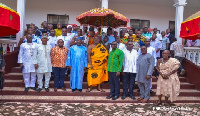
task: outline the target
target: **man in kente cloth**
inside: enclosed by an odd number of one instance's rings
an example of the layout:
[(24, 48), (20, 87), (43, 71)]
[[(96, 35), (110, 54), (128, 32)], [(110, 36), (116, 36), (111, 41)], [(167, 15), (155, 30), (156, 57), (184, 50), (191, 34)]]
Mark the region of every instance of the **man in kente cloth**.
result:
[(100, 85), (102, 82), (107, 81), (108, 81), (107, 65), (107, 61), (108, 53), (107, 49), (100, 43), (101, 37), (95, 36), (94, 39), (94, 44), (88, 46), (87, 54), (88, 62), (88, 72), (87, 79), (89, 88), (88, 89), (86, 92), (90, 92), (91, 91), (93, 86), (98, 86), (97, 90), (101, 92), (104, 92)]
[(158, 100), (156, 104), (157, 105), (161, 105), (162, 103), (161, 99), (163, 95), (165, 97), (165, 101), (164, 105), (170, 106), (170, 102), (168, 101), (169, 97), (171, 102), (175, 101), (178, 95), (179, 95), (180, 89), (180, 82), (177, 73), (177, 71), (180, 65), (180, 63), (177, 59), (173, 58), (169, 58), (170, 54), (169, 50), (166, 50), (162, 52), (162, 54), (163, 58), (158, 60), (157, 64), (157, 68), (160, 75), (159, 75), (157, 83), (157, 88), (156, 95), (158, 95)]

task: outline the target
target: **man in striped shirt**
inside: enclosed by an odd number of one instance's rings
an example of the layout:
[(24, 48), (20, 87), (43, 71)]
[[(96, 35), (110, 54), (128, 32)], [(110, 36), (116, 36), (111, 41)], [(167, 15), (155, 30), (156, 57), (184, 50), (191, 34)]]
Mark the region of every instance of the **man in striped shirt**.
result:
[(120, 90), (120, 72), (122, 71), (122, 67), (124, 59), (124, 54), (122, 50), (121, 52), (121, 50), (117, 48), (117, 42), (115, 41), (111, 43), (112, 50), (109, 55), (108, 61), (108, 65), (107, 69), (109, 77), (110, 91), (110, 96), (108, 96), (105, 98), (115, 100), (119, 98)]

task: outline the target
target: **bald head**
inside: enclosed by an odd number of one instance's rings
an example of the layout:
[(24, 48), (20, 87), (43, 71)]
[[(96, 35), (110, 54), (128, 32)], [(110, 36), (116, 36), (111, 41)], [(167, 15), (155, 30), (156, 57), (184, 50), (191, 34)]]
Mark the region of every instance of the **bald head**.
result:
[(162, 53), (163, 59), (168, 59), (170, 55), (170, 51), (168, 50), (164, 50)]

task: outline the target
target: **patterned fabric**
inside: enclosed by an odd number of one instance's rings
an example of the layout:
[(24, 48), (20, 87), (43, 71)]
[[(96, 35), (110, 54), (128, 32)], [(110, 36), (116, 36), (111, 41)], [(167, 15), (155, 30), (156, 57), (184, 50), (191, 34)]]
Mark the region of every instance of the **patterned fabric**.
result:
[(169, 44), (170, 43), (169, 38), (168, 38), (164, 36), (165, 37), (161, 37), (161, 40), (158, 41), (161, 41), (162, 45), (161, 51), (162, 50), (166, 50), (167, 48), (167, 44), (166, 46), (167, 42)]
[[(175, 73), (171, 75), (170, 74), (169, 79), (163, 79), (161, 75), (159, 77), (157, 83), (157, 88), (156, 95), (161, 95), (161, 94), (165, 96), (170, 97), (171, 102), (176, 100), (177, 96), (179, 95), (180, 89), (180, 83), (177, 73)], [(177, 59), (173, 58), (171, 58), (165, 63), (161, 63), (160, 66), (160, 72), (165, 75), (166, 74), (168, 74), (174, 70), (177, 70), (179, 68), (180, 64), (180, 63)]]
[(68, 49), (66, 47), (60, 48), (58, 47), (60, 46), (57, 46), (53, 48), (51, 54), (51, 62), (53, 67), (59, 67), (64, 68), (65, 66), (66, 61), (68, 52)]
[(26, 73), (35, 72), (35, 66), (33, 62), (33, 54), (37, 44), (35, 43), (22, 43), (20, 46), (20, 50), (18, 56), (18, 63), (22, 63), (24, 66), (23, 71), (21, 72)]
[(126, 39), (125, 37), (121, 39), (121, 43), (126, 44), (128, 42), (127, 37)]
[(124, 55), (123, 51), (117, 48), (116, 49), (111, 51), (109, 55), (108, 62), (108, 66), (107, 70), (110, 72), (119, 72), (117, 71), (121, 72), (122, 70), (122, 68), (124, 60)]
[(170, 47), (171, 48), (169, 49), (174, 51), (174, 56), (185, 57), (184, 48), (182, 44), (177, 42), (177, 41), (173, 43), (172, 43)]
[(62, 35), (62, 29), (54, 29), (55, 31), (55, 36), (57, 37)]
[(52, 72), (51, 58), (50, 54), (52, 49), (51, 45), (47, 45), (37, 44), (33, 54), (33, 64), (38, 64), (39, 68), (35, 71), (38, 73), (43, 73)]
[(88, 74), (87, 76), (88, 86), (97, 86), (95, 85), (100, 84), (105, 81), (108, 81), (107, 63), (108, 52), (106, 48), (101, 44), (98, 44), (96, 47), (91, 50), (91, 60), (93, 67), (93, 69), (90, 68), (90, 64), (88, 62)]
[(92, 44), (94, 44), (94, 37), (91, 37), (89, 36), (88, 46)]

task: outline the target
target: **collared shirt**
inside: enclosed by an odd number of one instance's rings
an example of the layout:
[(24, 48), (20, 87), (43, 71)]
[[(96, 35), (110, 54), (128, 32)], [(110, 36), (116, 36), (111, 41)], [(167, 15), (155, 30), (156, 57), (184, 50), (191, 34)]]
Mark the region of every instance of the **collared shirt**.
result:
[(176, 41), (172, 43), (170, 47), (171, 48), (169, 49), (174, 51), (174, 56), (185, 57), (184, 48), (182, 44)]
[(115, 41), (115, 37), (112, 36), (108, 36), (108, 39), (109, 37), (108, 43), (113, 43), (111, 42)]
[(58, 37), (57, 38), (57, 42), (60, 38), (61, 39), (64, 41), (64, 46), (69, 49), (70, 47), (70, 43), (73, 37), (72, 35), (62, 36), (62, 35)]
[(57, 37), (56, 36), (52, 37), (54, 36), (49, 36), (48, 39), (47, 44), (51, 45), (52, 47), (53, 49), (57, 43)]
[(116, 49), (111, 51), (109, 55), (108, 61), (108, 65), (107, 70), (109, 72), (119, 72), (117, 71), (121, 72), (122, 71), (122, 67), (124, 60), (124, 55), (123, 51), (117, 48)]
[(51, 62), (53, 67), (63, 67), (61, 68), (65, 67), (66, 59), (67, 59), (68, 49), (65, 47), (61, 48), (58, 46), (57, 46), (53, 48), (51, 54)]
[[(117, 46), (117, 48), (123, 51), (123, 49), (127, 48), (126, 47), (125, 44), (121, 43), (118, 43)], [(112, 50), (112, 48), (110, 44), (109, 54)]]
[(152, 33), (146, 32), (148, 33), (143, 33), (142, 36), (146, 36), (145, 37), (150, 39), (152, 37)]
[(55, 31), (55, 36), (57, 37), (62, 35), (62, 29), (54, 29)]
[[(162, 45), (160, 41), (155, 41), (157, 40), (153, 41), (150, 41), (150, 47), (151, 45), (154, 49), (155, 47), (155, 51), (160, 48), (162, 48)], [(156, 57), (160, 57), (160, 50), (156, 53)]]
[(165, 37), (161, 37), (161, 39), (159, 41), (161, 42), (162, 46), (161, 50), (166, 50), (167, 49), (167, 45), (165, 44), (170, 43), (169, 38), (168, 38), (164, 36)]
[(134, 49), (133, 49), (130, 51), (126, 49), (123, 50), (124, 54), (124, 61), (123, 65), (124, 69), (123, 72), (137, 73), (136, 72), (136, 67), (137, 59), (138, 55), (136, 50)]
[(155, 35), (157, 36), (156, 40), (159, 41), (162, 39), (162, 35), (158, 33)]

